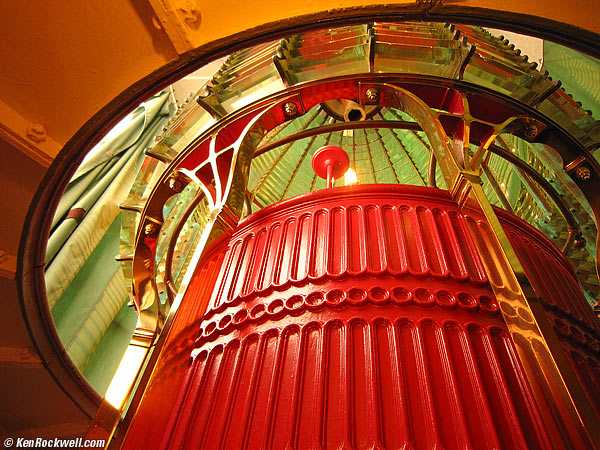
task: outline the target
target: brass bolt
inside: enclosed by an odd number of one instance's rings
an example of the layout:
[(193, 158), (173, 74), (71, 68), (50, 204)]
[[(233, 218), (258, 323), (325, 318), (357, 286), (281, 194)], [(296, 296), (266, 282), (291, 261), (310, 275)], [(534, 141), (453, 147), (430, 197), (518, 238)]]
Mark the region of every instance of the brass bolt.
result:
[(578, 179), (582, 181), (586, 181), (590, 180), (591, 176), (591, 171), (588, 167), (584, 166), (581, 166), (576, 169), (575, 174), (575, 175)]
[(295, 102), (286, 102), (283, 106), (283, 110), (286, 117), (294, 117), (298, 112), (298, 108)]
[(157, 223), (149, 222), (145, 224), (144, 229), (144, 235), (147, 237), (156, 237), (156, 236), (158, 232), (158, 227)]
[(524, 136), (528, 139), (533, 139), (538, 135), (539, 131), (539, 129), (537, 125), (533, 123), (528, 123), (530, 124), (527, 124), (524, 130)]
[(584, 248), (586, 244), (586, 240), (580, 235), (578, 235), (575, 239), (573, 244), (574, 248), (579, 249), (580, 249)]
[(169, 178), (168, 183), (169, 188), (178, 193), (182, 191), (183, 189), (183, 185), (181, 181), (175, 176), (173, 176)]
[(369, 103), (374, 103), (378, 102), (380, 97), (380, 93), (378, 89), (374, 88), (370, 88), (366, 90), (365, 94), (367, 99)]

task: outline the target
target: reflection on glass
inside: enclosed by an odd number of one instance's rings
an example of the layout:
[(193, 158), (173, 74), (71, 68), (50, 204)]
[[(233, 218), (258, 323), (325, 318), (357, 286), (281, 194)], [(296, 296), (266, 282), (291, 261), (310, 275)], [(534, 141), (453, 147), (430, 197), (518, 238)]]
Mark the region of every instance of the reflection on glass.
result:
[(215, 123), (215, 119), (195, 101), (189, 105), (168, 131), (162, 141), (177, 153), (181, 152), (190, 142)]

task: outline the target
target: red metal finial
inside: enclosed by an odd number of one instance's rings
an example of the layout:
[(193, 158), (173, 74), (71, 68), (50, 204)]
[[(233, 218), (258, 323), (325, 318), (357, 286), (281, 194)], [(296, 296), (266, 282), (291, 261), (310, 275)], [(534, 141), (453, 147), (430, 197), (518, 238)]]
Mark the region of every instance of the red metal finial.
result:
[(327, 188), (332, 187), (335, 179), (337, 179), (343, 175), (348, 169), (350, 161), (346, 152), (338, 146), (331, 145), (327, 145), (318, 149), (314, 154), (312, 158), (312, 167), (315, 173), (320, 177), (326, 179)]

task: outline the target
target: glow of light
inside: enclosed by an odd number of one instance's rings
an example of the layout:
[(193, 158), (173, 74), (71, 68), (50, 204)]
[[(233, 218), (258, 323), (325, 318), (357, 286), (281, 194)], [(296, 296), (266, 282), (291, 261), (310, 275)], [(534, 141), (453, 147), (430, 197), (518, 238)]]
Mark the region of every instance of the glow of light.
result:
[(512, 150), (513, 153), (516, 153), (517, 150), (514, 148)]
[(124, 401), (143, 361), (147, 352), (147, 348), (129, 344), (127, 349), (122, 359), (105, 395), (105, 399), (118, 410)]
[(356, 173), (350, 168), (349, 168), (345, 174), (344, 176), (345, 180), (345, 185), (347, 186), (351, 184), (355, 184), (358, 182)]

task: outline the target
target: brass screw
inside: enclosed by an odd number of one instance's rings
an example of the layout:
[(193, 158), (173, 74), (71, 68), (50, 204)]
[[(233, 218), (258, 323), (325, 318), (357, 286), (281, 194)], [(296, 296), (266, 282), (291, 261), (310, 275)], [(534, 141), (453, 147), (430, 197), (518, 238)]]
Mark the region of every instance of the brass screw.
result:
[(573, 244), (574, 248), (579, 249), (580, 249), (584, 248), (586, 244), (586, 240), (580, 235), (578, 235), (575, 239)]
[(158, 225), (152, 222), (149, 222), (145, 224), (144, 229), (144, 235), (147, 237), (155, 237), (158, 233)]
[(539, 131), (539, 129), (537, 125), (532, 123), (526, 125), (524, 132), (524, 136), (529, 139), (533, 139), (534, 138), (538, 135)]
[(367, 100), (371, 103), (373, 103), (378, 102), (380, 97), (380, 93), (378, 89), (374, 88), (368, 88), (365, 93)]
[(182, 191), (183, 186), (181, 181), (175, 176), (173, 176), (169, 178), (168, 183), (169, 188), (178, 193)]
[(286, 102), (283, 106), (283, 110), (286, 117), (291, 117), (295, 116), (298, 112), (298, 108), (296, 104), (293, 102)]
[(588, 167), (584, 166), (581, 166), (576, 169), (575, 174), (575, 175), (579, 180), (583, 181), (587, 181), (591, 179), (591, 171)]

